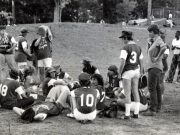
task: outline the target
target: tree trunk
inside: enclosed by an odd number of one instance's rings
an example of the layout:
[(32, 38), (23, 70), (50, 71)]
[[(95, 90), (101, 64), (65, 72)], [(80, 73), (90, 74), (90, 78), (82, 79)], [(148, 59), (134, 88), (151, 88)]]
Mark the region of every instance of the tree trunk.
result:
[(60, 20), (60, 0), (54, 0), (55, 4), (54, 11), (54, 22), (59, 22)]
[(147, 14), (148, 19), (147, 24), (150, 25), (151, 23), (151, 17), (152, 5), (152, 0), (148, 0), (148, 16)]
[(16, 21), (15, 16), (15, 4), (14, 0), (12, 0), (12, 12), (13, 22), (15, 25), (15, 19)]

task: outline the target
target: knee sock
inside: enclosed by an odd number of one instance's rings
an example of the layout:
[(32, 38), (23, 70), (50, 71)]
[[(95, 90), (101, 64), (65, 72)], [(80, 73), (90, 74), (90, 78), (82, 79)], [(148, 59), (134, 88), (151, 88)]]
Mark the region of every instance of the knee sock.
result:
[(131, 104), (125, 104), (125, 116), (130, 116), (130, 112)]
[(139, 114), (139, 112), (140, 102), (135, 102), (135, 109), (134, 114)]

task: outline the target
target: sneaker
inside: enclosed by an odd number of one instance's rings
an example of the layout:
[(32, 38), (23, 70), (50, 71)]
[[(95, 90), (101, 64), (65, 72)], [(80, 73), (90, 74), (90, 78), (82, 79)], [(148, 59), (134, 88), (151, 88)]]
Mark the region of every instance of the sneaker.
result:
[(127, 120), (131, 120), (131, 116), (128, 116), (124, 115), (120, 117), (120, 119)]
[(147, 116), (155, 116), (156, 114), (156, 112), (149, 110), (143, 113), (142, 114), (142, 115)]
[(138, 119), (139, 117), (139, 115), (138, 114), (134, 114), (133, 113), (132, 118)]
[(74, 114), (73, 113), (69, 113), (68, 115), (67, 113), (67, 117), (72, 118), (74, 118)]

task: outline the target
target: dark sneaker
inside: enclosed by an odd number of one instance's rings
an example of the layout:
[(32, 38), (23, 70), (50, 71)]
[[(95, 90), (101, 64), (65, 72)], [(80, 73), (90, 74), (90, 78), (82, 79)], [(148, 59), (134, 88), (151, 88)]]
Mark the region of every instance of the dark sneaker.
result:
[(147, 111), (141, 114), (144, 116), (156, 116), (156, 112), (149, 110)]
[(127, 120), (131, 120), (131, 116), (126, 116), (124, 115), (120, 117), (120, 119)]
[(133, 113), (132, 118), (138, 119), (139, 115), (138, 114), (134, 114)]

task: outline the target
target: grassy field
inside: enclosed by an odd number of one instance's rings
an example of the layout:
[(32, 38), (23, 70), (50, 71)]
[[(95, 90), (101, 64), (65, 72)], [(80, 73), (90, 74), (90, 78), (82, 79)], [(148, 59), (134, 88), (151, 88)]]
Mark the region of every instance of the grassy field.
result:
[[(99, 135), (115, 135), (119, 134), (128, 135), (147, 135), (154, 135), (158, 134), (162, 135), (171, 134), (180, 134), (180, 95), (179, 86), (176, 84), (166, 84), (165, 97), (163, 105), (162, 113), (161, 113), (154, 117), (148, 117), (140, 116), (138, 120), (124, 121), (119, 119), (97, 118), (93, 124), (89, 124), (83, 125), (71, 119), (67, 118), (63, 115), (60, 115), (56, 117), (52, 117), (47, 119), (43, 122), (37, 122), (28, 124), (18, 118), (16, 114), (11, 111), (0, 109), (0, 134), (19, 135), (37, 135), (35, 134), (42, 135), (76, 135), (92, 135), (90, 134)], [(104, 24), (106, 25), (94, 24), (87, 24), (65, 23), (59, 24), (46, 24), (52, 28), (54, 36), (53, 47), (53, 64), (60, 64), (65, 71), (66, 71), (76, 80), (81, 71), (81, 65), (80, 61), (85, 57), (89, 57), (93, 60), (93, 64), (97, 66), (105, 79), (107, 71), (107, 67), (112, 64), (119, 66), (119, 51), (122, 46), (121, 40), (118, 37), (123, 29), (120, 25), (112, 25)], [(132, 27), (124, 28), (133, 31), (136, 43), (142, 47), (144, 56), (144, 62), (146, 66), (146, 57), (147, 59), (146, 49), (148, 34), (146, 28)], [(6, 30), (16, 37), (19, 33), (21, 27), (25, 26), (31, 31), (28, 36), (28, 42), (31, 43), (33, 39), (37, 37), (35, 30), (40, 24), (34, 25), (22, 25), (14, 27), (10, 27)], [(173, 39), (175, 30), (167, 29), (167, 43), (171, 43), (172, 38)], [(171, 59), (172, 54), (169, 58), (169, 64)]]

